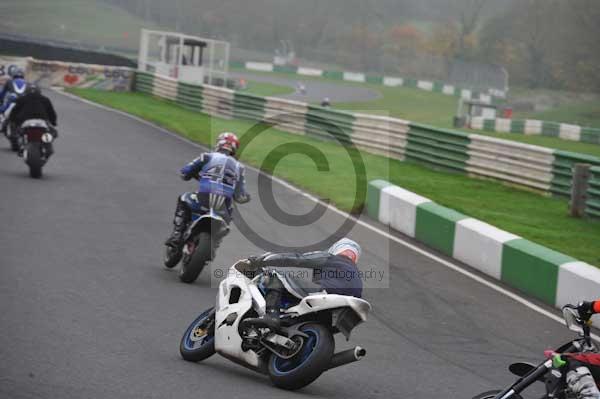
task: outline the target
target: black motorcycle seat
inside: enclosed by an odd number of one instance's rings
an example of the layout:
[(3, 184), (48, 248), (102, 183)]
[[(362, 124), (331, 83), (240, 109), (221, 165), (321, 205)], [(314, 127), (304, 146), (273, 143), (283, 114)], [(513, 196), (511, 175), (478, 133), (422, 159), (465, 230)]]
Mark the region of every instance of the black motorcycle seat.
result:
[(314, 282), (303, 279), (294, 278), (288, 275), (288, 273), (282, 273), (280, 270), (277, 274), (283, 283), (288, 292), (300, 299), (315, 293), (325, 292), (324, 288)]

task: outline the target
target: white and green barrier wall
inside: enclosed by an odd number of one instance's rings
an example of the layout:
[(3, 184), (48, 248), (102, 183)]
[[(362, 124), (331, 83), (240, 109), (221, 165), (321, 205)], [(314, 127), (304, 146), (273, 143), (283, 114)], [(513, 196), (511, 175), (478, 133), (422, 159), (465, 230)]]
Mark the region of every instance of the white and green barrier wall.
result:
[(280, 66), (269, 63), (261, 62), (246, 62), (244, 63), (232, 63), (232, 66), (242, 68), (251, 71), (287, 73), (300, 76), (317, 77), (353, 82), (378, 84), (393, 87), (406, 87), (413, 88), (455, 96), (470, 100), (477, 100), (486, 103), (492, 103), (496, 100), (505, 98), (506, 95), (504, 91), (494, 89), (478, 90), (458, 86), (438, 81), (420, 80), (411, 78), (407, 78), (386, 76), (376, 76), (362, 73), (339, 71), (330, 71), (313, 68), (304, 67)]
[(281, 130), (331, 139), (332, 135), (342, 140), (350, 141), (358, 148), (369, 152), (387, 156), (394, 159), (415, 161), (430, 167), (447, 169), (473, 175), (487, 177), (532, 188), (544, 193), (562, 196), (570, 196), (572, 179), (572, 168), (575, 163), (587, 163), (600, 168), (600, 158), (557, 150), (479, 135), (437, 128), (394, 118), (335, 110), (274, 97), (261, 97), (207, 85), (192, 85), (178, 82), (174, 79), (142, 72), (136, 72), (135, 90), (171, 100), (188, 109), (226, 118), (234, 117), (258, 121), (268, 120), (276, 123)]
[(596, 144), (600, 144), (600, 129), (570, 124), (530, 119), (522, 120), (503, 118), (488, 119), (481, 117), (470, 117), (467, 126), (472, 129), (504, 133), (513, 133), (529, 135), (539, 135), (560, 138), (566, 140)]
[(600, 269), (532, 242), (483, 222), (469, 217), (383, 180), (374, 180), (369, 183), (367, 199), (367, 213), (373, 218), (399, 232), (414, 239), (487, 275), (553, 306), (560, 307), (565, 304), (597, 298), (600, 293)]

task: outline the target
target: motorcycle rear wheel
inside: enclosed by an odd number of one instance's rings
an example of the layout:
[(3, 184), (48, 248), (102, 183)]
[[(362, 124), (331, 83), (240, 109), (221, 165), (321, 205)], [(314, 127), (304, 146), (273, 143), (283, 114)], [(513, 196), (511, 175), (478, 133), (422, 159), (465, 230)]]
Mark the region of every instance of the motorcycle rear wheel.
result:
[(30, 177), (35, 178), (42, 178), (42, 168), (44, 163), (42, 159), (41, 146), (39, 145), (28, 145), (27, 150), (27, 157), (26, 162), (29, 167), (29, 171)]
[(211, 234), (208, 232), (200, 232), (198, 235), (196, 245), (193, 253), (184, 257), (180, 271), (179, 277), (182, 282), (187, 283), (193, 283), (198, 277), (207, 263), (213, 259), (215, 255), (215, 246)]
[(329, 368), (334, 351), (335, 343), (331, 332), (323, 325), (316, 323), (308, 323), (299, 328), (302, 332), (308, 335), (304, 340), (303, 346), (297, 355), (287, 360), (279, 357), (273, 353), (269, 359), (268, 366), (268, 374), (273, 384), (279, 388), (290, 390), (296, 390), (305, 387), (314, 381), (325, 371)]

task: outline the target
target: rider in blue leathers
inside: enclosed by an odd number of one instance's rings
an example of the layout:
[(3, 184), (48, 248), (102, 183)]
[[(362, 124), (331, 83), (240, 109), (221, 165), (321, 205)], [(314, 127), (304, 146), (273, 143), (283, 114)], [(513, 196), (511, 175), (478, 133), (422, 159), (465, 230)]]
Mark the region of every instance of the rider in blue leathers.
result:
[[(0, 93), (0, 114), (3, 114), (17, 98), (25, 93), (28, 85), (24, 77), (24, 70), (17, 68), (11, 72), (11, 77), (4, 85)], [(6, 123), (4, 120), (0, 129), (2, 131), (4, 131), (6, 127)]]
[(199, 213), (210, 210), (210, 194), (218, 194), (225, 197), (225, 203), (224, 210), (221, 215), (228, 225), (232, 216), (234, 200), (239, 203), (249, 202), (250, 197), (245, 188), (245, 181), (244, 166), (234, 158), (239, 145), (239, 140), (234, 133), (225, 132), (218, 136), (214, 152), (202, 154), (181, 169), (181, 176), (185, 181), (195, 177), (199, 180), (199, 188), (197, 192), (187, 192), (180, 196), (178, 200), (173, 223), (174, 227), (171, 235), (164, 244), (171, 246), (179, 252), (183, 246), (183, 236), (191, 220), (192, 211)]

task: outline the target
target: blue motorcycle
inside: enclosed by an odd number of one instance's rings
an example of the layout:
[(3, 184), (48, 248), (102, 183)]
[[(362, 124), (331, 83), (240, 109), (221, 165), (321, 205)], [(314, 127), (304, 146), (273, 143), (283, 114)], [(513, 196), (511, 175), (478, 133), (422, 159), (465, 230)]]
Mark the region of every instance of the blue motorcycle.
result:
[(233, 198), (234, 188), (221, 182), (213, 182), (209, 177), (196, 178), (200, 183), (200, 192), (208, 193), (208, 204), (202, 203), (195, 192), (186, 195), (186, 201), (192, 211), (191, 222), (184, 234), (183, 239), (184, 243), (182, 251), (178, 251), (170, 246), (166, 246), (164, 263), (167, 268), (173, 268), (181, 261), (182, 265), (178, 276), (182, 282), (191, 283), (196, 280), (206, 265), (215, 258), (216, 251), (222, 240), (229, 233), (229, 211), (226, 203)]

